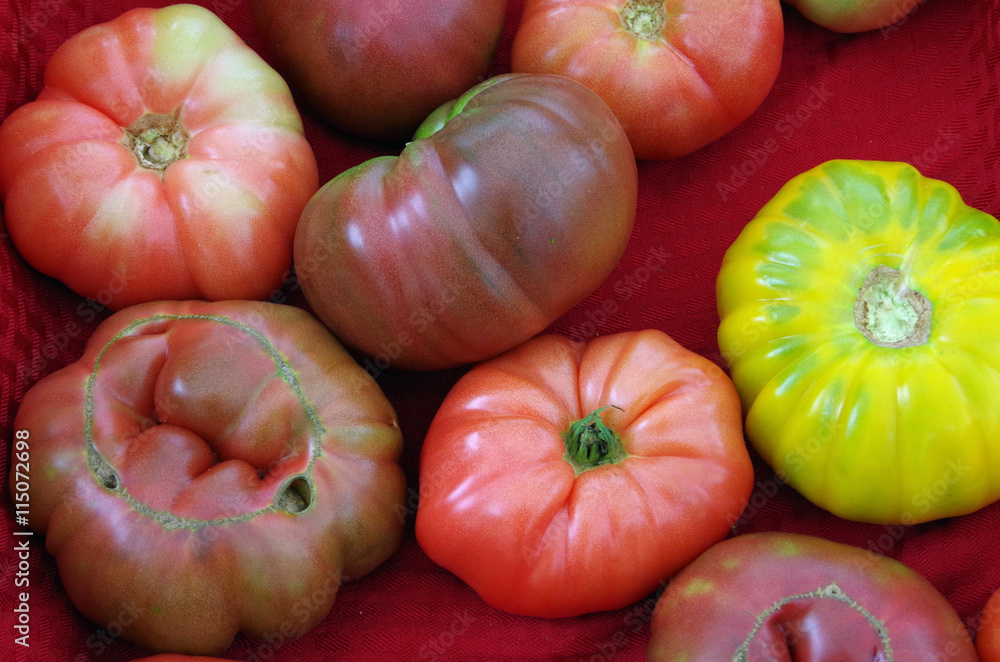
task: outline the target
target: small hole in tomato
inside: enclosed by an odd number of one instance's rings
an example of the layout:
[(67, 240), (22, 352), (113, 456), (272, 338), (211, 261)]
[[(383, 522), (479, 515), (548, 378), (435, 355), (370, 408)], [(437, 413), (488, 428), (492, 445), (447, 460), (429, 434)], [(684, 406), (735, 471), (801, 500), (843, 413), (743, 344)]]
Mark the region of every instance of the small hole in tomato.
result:
[(101, 485), (107, 489), (112, 490), (117, 490), (119, 486), (119, 480), (117, 474), (113, 471), (109, 470), (105, 474), (101, 476)]
[(312, 502), (312, 488), (311, 484), (306, 476), (299, 475), (291, 478), (279, 492), (274, 503), (276, 508), (293, 514), (300, 514), (309, 508)]

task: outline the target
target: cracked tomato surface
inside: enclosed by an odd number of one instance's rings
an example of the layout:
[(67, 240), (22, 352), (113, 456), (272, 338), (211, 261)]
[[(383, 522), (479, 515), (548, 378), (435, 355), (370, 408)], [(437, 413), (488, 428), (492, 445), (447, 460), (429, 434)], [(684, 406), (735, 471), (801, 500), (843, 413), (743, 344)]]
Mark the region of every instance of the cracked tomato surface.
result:
[[(212, 654), (223, 652), (238, 630), (258, 639), (272, 632), (300, 636), (328, 615), (341, 582), (367, 573), (393, 553), (401, 540), (404, 479), (397, 461), (403, 443), (394, 411), (378, 387), (319, 322), (300, 309), (266, 302), (156, 302), (122, 310), (97, 327), (80, 360), (44, 378), (26, 393), (15, 423), (31, 437), (30, 527), (44, 536), (68, 596), (83, 615), (102, 626), (116, 621), (124, 637), (157, 652)], [(130, 617), (119, 619), (124, 604)]]
[(75, 34), (56, 50), (45, 68), (44, 87), (36, 100), (17, 109), (0, 127), (0, 190), (7, 229), (20, 254), (36, 269), (65, 283), (76, 292), (113, 309), (148, 301), (172, 299), (265, 299), (281, 284), (291, 266), (293, 234), (301, 211), (318, 186), (317, 164), (286, 82), (209, 9), (183, 3), (157, 10), (140, 7)]

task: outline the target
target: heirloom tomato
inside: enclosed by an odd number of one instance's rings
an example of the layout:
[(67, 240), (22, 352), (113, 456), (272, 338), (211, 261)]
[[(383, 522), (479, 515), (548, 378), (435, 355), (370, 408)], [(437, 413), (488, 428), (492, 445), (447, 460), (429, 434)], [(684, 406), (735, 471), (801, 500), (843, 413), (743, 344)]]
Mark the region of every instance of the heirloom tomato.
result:
[(952, 607), (928, 580), (899, 562), (867, 550), (811, 536), (786, 533), (756, 533), (733, 537), (710, 548), (675, 577), (658, 601), (651, 620), (651, 637), (647, 658), (649, 662), (716, 662), (725, 661), (756, 662), (791, 660), (798, 662), (873, 662), (950, 660), (956, 662), (978, 662), (968, 631)]
[(460, 95), (485, 77), (499, 40), (505, 15), (506, 0), (428, 0), (412, 5), (396, 0), (252, 0), (256, 28), (279, 59), (293, 86), (301, 90), (312, 107), (334, 127), (353, 134), (376, 139), (403, 139), (409, 137), (422, 120), (439, 105)]
[(318, 187), (317, 165), (286, 83), (215, 15), (202, 7), (180, 4), (158, 10), (140, 8), (76, 34), (57, 49), (45, 69), (44, 88), (36, 100), (14, 111), (0, 128), (0, 188), (8, 232), (22, 256), (39, 271), (59, 279), (79, 293), (114, 309), (145, 301), (176, 298), (265, 298), (280, 284), (290, 267), (294, 229), (303, 207)]
[(853, 33), (885, 28), (900, 21), (907, 16), (926, 0), (785, 0), (810, 21), (834, 31), (844, 33)]
[(726, 253), (717, 282), (720, 347), (743, 400), (748, 438), (781, 478), (818, 505), (841, 517), (869, 522), (909, 524), (971, 512), (1000, 497), (1000, 400), (1000, 354), (995, 325), (1000, 316), (1000, 225), (992, 216), (967, 206), (952, 185), (925, 177), (905, 163), (830, 161), (790, 180), (745, 228)]
[(612, 113), (593, 92), (564, 76), (508, 75), (492, 78), (431, 114), (399, 156), (377, 157), (341, 174), (321, 188), (305, 208), (296, 234), (294, 252), (297, 275), (308, 303), (342, 341), (370, 355), (370, 371), (390, 366), (431, 370), (489, 358), (535, 335), (598, 287), (611, 272), (627, 245), (636, 211), (637, 168), (629, 143)]
[(769, 93), (779, 70), (783, 41), (783, 17), (779, 0), (527, 0), (512, 48), (512, 70), (521, 72), (563, 74), (577, 80), (596, 91), (615, 113), (632, 143), (637, 159), (659, 159), (683, 156), (715, 140), (749, 117)]
[(975, 645), (981, 662), (1000, 662), (1000, 589), (997, 589), (989, 598), (982, 613), (975, 639)]
[(446, 396), (427, 433), (420, 458), (420, 498), (416, 522), (416, 539), (430, 558), (469, 584), (486, 602), (507, 612), (545, 617), (562, 617), (623, 607), (651, 593), (663, 581), (725, 535), (744, 510), (752, 488), (753, 470), (743, 436), (738, 396), (724, 372), (708, 360), (684, 348), (658, 330), (614, 334), (579, 343), (557, 335), (541, 335), (500, 356), (470, 369)]
[[(213, 655), (225, 650), (238, 630), (258, 639), (279, 631), (287, 638), (303, 634), (328, 615), (341, 582), (367, 573), (394, 552), (400, 541), (404, 479), (397, 461), (402, 442), (394, 411), (376, 384), (317, 320), (301, 309), (262, 302), (149, 302), (117, 312), (98, 326), (79, 361), (44, 378), (24, 395), (14, 425), (31, 436), (30, 526), (45, 537), (68, 596), (83, 615), (102, 626), (117, 622), (123, 637), (156, 651)], [(117, 618), (125, 603), (133, 614), (127, 622)]]

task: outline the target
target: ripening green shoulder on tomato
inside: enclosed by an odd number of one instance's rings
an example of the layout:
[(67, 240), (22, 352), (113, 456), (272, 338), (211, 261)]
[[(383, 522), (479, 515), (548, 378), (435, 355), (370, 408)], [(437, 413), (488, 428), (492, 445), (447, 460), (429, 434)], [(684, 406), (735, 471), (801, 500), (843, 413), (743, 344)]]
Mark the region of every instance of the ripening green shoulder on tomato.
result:
[(305, 296), (317, 315), (345, 343), (367, 353), (375, 368), (437, 369), (491, 358), (536, 334), (600, 286), (623, 254), (634, 223), (637, 195), (637, 166), (626, 136), (606, 103), (584, 86), (561, 76), (510, 74), (490, 79), (432, 113), (400, 155), (375, 158), (343, 173), (324, 185), (306, 206), (297, 229), (294, 252), (296, 271)]
[(717, 543), (680, 572), (661, 595), (652, 615), (648, 662), (699, 662), (779, 660), (802, 662), (863, 662), (897, 660), (930, 660), (942, 655), (956, 662), (977, 662), (976, 653), (964, 624), (944, 596), (926, 578), (895, 560), (864, 549), (811, 536), (780, 532), (745, 534)]
[(1000, 400), (1000, 346), (995, 329), (1000, 311), (1000, 223), (990, 215), (967, 206), (952, 185), (926, 178), (908, 164), (858, 161), (830, 161), (790, 180), (744, 229), (726, 253), (718, 278), (719, 343), (743, 402), (748, 438), (781, 477), (813, 502), (844, 518), (872, 522), (909, 524), (972, 512), (1000, 497)]
[(59, 47), (46, 65), (43, 89), (36, 100), (16, 109), (0, 127), (0, 189), (7, 228), (18, 251), (32, 266), (113, 310), (145, 301), (173, 299), (265, 299), (280, 285), (290, 269), (294, 231), (301, 211), (318, 186), (317, 164), (285, 81), (212, 12), (199, 6), (178, 3), (161, 9), (139, 8), (77, 33)]
[(926, 0), (785, 0), (812, 22), (836, 32), (847, 33), (854, 33), (886, 28), (900, 22)]

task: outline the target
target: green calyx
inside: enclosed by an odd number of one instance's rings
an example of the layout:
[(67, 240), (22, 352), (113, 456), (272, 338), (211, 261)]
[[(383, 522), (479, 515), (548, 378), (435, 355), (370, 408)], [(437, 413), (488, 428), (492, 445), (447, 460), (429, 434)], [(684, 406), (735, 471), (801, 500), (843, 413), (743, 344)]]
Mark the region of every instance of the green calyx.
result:
[(601, 413), (611, 407), (622, 410), (614, 405), (608, 405), (571, 424), (567, 432), (563, 435), (566, 448), (565, 458), (574, 468), (577, 475), (591, 469), (608, 464), (616, 464), (628, 457), (617, 434), (602, 421)]

